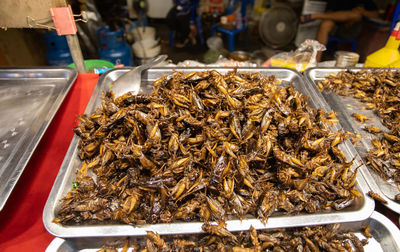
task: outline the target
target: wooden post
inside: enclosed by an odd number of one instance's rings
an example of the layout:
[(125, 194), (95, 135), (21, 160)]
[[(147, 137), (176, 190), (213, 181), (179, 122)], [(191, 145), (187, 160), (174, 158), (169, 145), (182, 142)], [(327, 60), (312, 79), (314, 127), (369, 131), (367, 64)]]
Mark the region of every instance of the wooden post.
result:
[(78, 38), (76, 34), (74, 35), (65, 35), (67, 40), (70, 51), (76, 68), (79, 73), (86, 73), (87, 71), (84, 64), (84, 60), (82, 54)]

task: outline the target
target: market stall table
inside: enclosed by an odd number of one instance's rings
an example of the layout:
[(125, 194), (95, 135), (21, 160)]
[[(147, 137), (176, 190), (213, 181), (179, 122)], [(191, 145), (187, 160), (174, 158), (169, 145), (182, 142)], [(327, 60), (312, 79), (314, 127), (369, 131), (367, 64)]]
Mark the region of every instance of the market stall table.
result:
[(97, 74), (79, 74), (74, 84), (39, 144), (4, 208), (0, 213), (0, 251), (44, 251), (54, 237), (47, 232), (43, 225), (42, 218), (43, 209), (49, 193), (68, 148), (73, 135), (73, 128), (77, 123), (77, 115), (83, 113), (99, 77)]

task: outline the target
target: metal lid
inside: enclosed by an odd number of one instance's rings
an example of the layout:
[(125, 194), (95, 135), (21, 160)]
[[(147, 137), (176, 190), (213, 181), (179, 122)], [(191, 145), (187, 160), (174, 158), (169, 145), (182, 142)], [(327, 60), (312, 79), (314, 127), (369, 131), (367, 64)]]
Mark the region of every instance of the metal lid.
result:
[(335, 56), (335, 58), (338, 58), (340, 56), (345, 58), (354, 59), (358, 61), (359, 57), (359, 54), (353, 52), (343, 51), (336, 51)]

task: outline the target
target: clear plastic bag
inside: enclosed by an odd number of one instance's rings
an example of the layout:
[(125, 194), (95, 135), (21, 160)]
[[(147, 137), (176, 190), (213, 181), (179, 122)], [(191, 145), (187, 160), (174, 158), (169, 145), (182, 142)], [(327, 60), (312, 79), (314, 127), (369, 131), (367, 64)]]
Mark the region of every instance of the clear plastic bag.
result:
[(273, 56), (263, 65), (265, 66), (286, 67), (295, 69), (300, 72), (301, 72), (308, 68), (313, 67), (317, 65), (316, 57), (318, 52), (326, 50), (326, 47), (322, 44), (315, 40), (311, 40), (307, 39), (294, 51), (290, 52), (283, 52)]

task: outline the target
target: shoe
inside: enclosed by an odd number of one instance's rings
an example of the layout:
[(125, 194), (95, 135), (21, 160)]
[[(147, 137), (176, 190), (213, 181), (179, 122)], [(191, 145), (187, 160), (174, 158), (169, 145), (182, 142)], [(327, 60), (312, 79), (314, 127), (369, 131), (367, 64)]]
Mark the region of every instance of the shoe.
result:
[(191, 45), (194, 46), (197, 44), (197, 41), (195, 37), (190, 37)]
[(183, 43), (178, 43), (174, 46), (177, 48), (182, 48), (186, 46), (188, 44), (189, 40), (187, 37)]
[(196, 37), (196, 33), (192, 32), (188, 35), (188, 37), (190, 40), (192, 46), (196, 45), (197, 43)]

